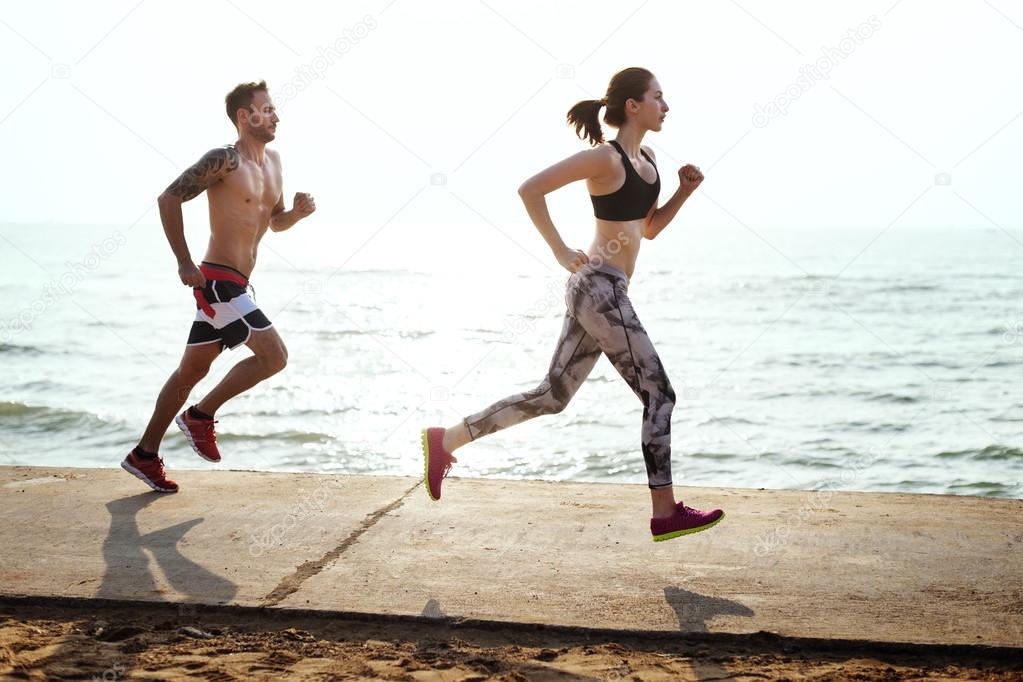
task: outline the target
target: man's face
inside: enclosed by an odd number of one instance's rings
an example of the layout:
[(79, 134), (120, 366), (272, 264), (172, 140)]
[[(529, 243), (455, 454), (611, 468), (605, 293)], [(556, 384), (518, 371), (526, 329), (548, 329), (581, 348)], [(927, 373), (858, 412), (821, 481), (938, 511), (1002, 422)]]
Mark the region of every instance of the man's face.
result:
[(263, 91), (256, 91), (253, 95), (253, 101), (248, 112), (240, 118), (241, 128), (261, 142), (266, 143), (275, 139), (276, 126), (280, 119), (277, 115), (276, 110), (267, 92)]

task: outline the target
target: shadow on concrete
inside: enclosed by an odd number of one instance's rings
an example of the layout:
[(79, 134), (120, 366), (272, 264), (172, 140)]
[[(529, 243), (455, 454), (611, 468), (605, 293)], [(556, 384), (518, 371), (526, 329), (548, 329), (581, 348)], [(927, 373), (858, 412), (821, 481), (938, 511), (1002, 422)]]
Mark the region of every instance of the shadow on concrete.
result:
[[(707, 622), (715, 616), (727, 615), (748, 617), (753, 615), (753, 611), (741, 603), (727, 599), (706, 596), (674, 586), (664, 587), (665, 599), (675, 612), (679, 623), (680, 631), (684, 633), (708, 633)], [(730, 679), (733, 675), (716, 660), (711, 660), (706, 657), (693, 656), (690, 664), (695, 680), (717, 680)]]
[(96, 597), (116, 599), (154, 599), (170, 596), (158, 584), (151, 568), (150, 555), (174, 591), (188, 599), (209, 603), (223, 603), (231, 600), (237, 592), (237, 585), (228, 579), (212, 572), (183, 555), (178, 548), (178, 543), (187, 532), (205, 519), (196, 518), (142, 535), (136, 517), (139, 512), (162, 496), (152, 493), (144, 493), (110, 501), (106, 506), (110, 514), (110, 526), (103, 548), (106, 569)]
[(715, 597), (710, 597), (677, 587), (670, 586), (664, 588), (665, 599), (675, 612), (678, 620), (681, 632), (691, 632), (708, 633), (707, 621), (716, 616), (727, 615), (749, 617), (755, 613), (743, 604), (732, 600)]

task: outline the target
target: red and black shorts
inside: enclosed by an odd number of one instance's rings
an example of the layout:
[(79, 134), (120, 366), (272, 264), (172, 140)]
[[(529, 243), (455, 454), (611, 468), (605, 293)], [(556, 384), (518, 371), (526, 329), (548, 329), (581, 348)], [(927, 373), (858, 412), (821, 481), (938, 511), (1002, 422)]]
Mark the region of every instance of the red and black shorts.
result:
[(197, 304), (196, 316), (189, 334), (187, 345), (192, 346), (218, 343), (233, 350), (248, 341), (252, 331), (260, 331), (272, 328), (272, 323), (256, 305), (253, 292), (246, 277), (231, 267), (203, 261), (199, 268), (207, 280), (203, 288), (195, 287), (193, 291)]

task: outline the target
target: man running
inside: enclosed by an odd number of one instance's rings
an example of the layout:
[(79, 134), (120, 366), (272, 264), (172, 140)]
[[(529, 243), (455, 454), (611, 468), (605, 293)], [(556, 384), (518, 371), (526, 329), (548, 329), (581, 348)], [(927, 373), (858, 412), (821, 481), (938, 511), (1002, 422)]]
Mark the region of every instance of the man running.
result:
[[(197, 311), (181, 361), (161, 390), (152, 416), (140, 442), (120, 465), (158, 492), (176, 492), (179, 485), (166, 477), (158, 446), (173, 419), (200, 456), (211, 462), (220, 462), (214, 429), (214, 414), (225, 402), (285, 368), (288, 350), (265, 314), (257, 307), (248, 280), (256, 261), (258, 244), (269, 226), (275, 232), (287, 230), (316, 210), (310, 194), (295, 193), (292, 210), (285, 210), (280, 155), (265, 146), (274, 139), (278, 117), (264, 81), (240, 84), (226, 96), (226, 112), (239, 133), (237, 143), (211, 150), (176, 179), (158, 198), (162, 225), (178, 264), (178, 274), (183, 284), (193, 288)], [(193, 261), (184, 234), (181, 204), (204, 192), (208, 194), (211, 235), (205, 258), (198, 267)], [(194, 386), (207, 374), (213, 361), (226, 346), (232, 350), (244, 344), (255, 354), (237, 363), (203, 399), (178, 414)]]

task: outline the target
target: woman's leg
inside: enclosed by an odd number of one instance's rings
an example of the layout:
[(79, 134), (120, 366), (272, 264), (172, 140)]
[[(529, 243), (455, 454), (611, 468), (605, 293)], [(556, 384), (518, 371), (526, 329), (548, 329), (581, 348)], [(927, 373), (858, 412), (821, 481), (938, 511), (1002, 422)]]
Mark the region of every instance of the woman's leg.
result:
[(564, 409), (591, 371), (602, 351), (596, 341), (590, 337), (569, 310), (565, 317), (562, 330), (547, 375), (537, 387), (529, 391), (504, 398), (481, 411), (464, 419), (461, 423), (446, 429), (443, 444), (444, 449), (451, 452), (470, 441), (538, 416), (557, 413)]
[(589, 336), (594, 339), (643, 404), (642, 446), (655, 517), (671, 516), (675, 511), (671, 471), (671, 419), (676, 397), (661, 360), (634, 310), (626, 292), (626, 280), (598, 273), (588, 278), (585, 296), (579, 296), (575, 315)]

